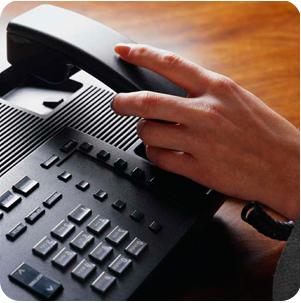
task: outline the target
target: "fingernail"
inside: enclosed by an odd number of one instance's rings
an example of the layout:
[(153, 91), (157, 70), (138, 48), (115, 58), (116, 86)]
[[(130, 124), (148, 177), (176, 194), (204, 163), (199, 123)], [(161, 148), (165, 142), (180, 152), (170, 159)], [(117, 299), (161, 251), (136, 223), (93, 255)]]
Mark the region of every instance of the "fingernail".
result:
[(131, 45), (130, 44), (120, 43), (115, 46), (115, 52), (119, 54), (121, 57), (125, 57), (128, 56), (129, 53), (131, 49)]
[(118, 95), (117, 93), (112, 99), (110, 102), (110, 106), (113, 111), (114, 111), (114, 101), (117, 95), (118, 97)]

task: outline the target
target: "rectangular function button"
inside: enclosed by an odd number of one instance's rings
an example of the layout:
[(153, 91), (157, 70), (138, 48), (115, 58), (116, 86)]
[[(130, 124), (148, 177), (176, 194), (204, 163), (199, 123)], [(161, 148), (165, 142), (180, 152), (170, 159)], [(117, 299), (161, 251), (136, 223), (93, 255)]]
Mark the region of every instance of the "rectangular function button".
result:
[(158, 222), (154, 221), (148, 226), (149, 228), (149, 229), (155, 233), (158, 233), (162, 228), (162, 227)]
[(26, 197), (30, 194), (36, 189), (38, 188), (39, 184), (38, 182), (32, 179), (27, 176), (26, 176), (23, 178), (14, 185), (13, 186), (13, 190), (18, 193), (23, 195)]
[(96, 265), (84, 259), (72, 270), (71, 275), (75, 278), (83, 282), (87, 280), (96, 270)]
[(111, 287), (116, 280), (116, 278), (109, 274), (103, 271), (98, 277), (91, 285), (91, 288), (94, 290), (103, 294)]
[(83, 151), (88, 153), (89, 152), (93, 149), (93, 145), (90, 144), (86, 142), (82, 143), (79, 147), (79, 149)]
[(45, 276), (32, 267), (22, 262), (9, 276), (10, 280), (18, 284), (44, 299), (49, 300), (59, 293), (63, 288), (63, 287), (60, 283)]
[(103, 201), (108, 197), (106, 196), (108, 196), (106, 192), (101, 189), (98, 191), (98, 192), (93, 195), (95, 199), (96, 199), (102, 202)]
[(61, 269), (65, 270), (70, 264), (76, 260), (77, 256), (77, 254), (69, 249), (63, 248), (51, 261), (53, 265)]
[(97, 235), (98, 235), (105, 229), (110, 225), (110, 220), (105, 218), (100, 217), (100, 215), (97, 215), (87, 226), (88, 231), (89, 231)]
[(128, 231), (124, 229), (119, 226), (117, 226), (106, 236), (106, 240), (107, 240), (116, 245), (121, 243), (129, 234), (129, 232)]
[(48, 169), (54, 165), (59, 159), (60, 158), (56, 155), (52, 155), (52, 156), (42, 163), (40, 164), (42, 168)]
[(112, 207), (117, 210), (120, 211), (121, 211), (125, 208), (126, 204), (127, 203), (121, 200), (116, 200), (116, 201), (112, 203)]
[(29, 224), (33, 224), (45, 214), (45, 208), (44, 210), (41, 206), (37, 207), (29, 214), (25, 217), (25, 221)]
[(93, 249), (89, 255), (89, 256), (94, 262), (98, 263), (102, 263), (109, 255), (113, 253), (113, 248), (110, 246), (102, 242), (101, 242)]
[(132, 261), (128, 258), (125, 257), (120, 254), (120, 256), (119, 254), (108, 267), (111, 271), (118, 275), (120, 275), (127, 270), (132, 263)]
[(27, 226), (24, 224), (20, 222), (6, 234), (6, 238), (11, 241), (14, 241), (19, 237), (27, 230)]
[(141, 240), (136, 237), (135, 237), (131, 243), (125, 248), (125, 251), (132, 256), (137, 257), (139, 256), (146, 247), (147, 245), (147, 243)]
[(34, 254), (38, 256), (43, 259), (46, 259), (52, 252), (56, 250), (58, 246), (58, 242), (55, 240), (47, 236), (45, 236), (36, 244), (35, 245), (32, 250)]
[(18, 204), (21, 202), (22, 198), (19, 196), (10, 191), (7, 191), (1, 195), (0, 198), (0, 208), (6, 211), (7, 212), (11, 210), (13, 208)]
[(44, 200), (43, 203), (44, 206), (50, 209), (51, 208), (60, 200), (62, 199), (63, 195), (61, 193), (57, 192), (54, 192)]
[(92, 213), (92, 211), (91, 209), (86, 207), (81, 204), (79, 204), (75, 209), (71, 211), (71, 212), (68, 216), (69, 219), (74, 222), (78, 224), (80, 224), (84, 222)]
[(104, 150), (101, 150), (101, 151), (97, 153), (97, 159), (98, 159), (105, 162), (106, 161), (110, 158), (110, 153)]
[(124, 171), (127, 167), (127, 165), (128, 165), (126, 161), (120, 158), (119, 158), (114, 162), (114, 166), (116, 170), (120, 171)]
[(134, 221), (139, 222), (144, 218), (144, 214), (140, 211), (136, 209), (136, 210), (133, 211), (130, 215), (130, 216)]
[(72, 177), (71, 173), (70, 173), (66, 171), (63, 172), (57, 176), (59, 180), (63, 181), (64, 182), (68, 182)]
[(78, 143), (74, 140), (71, 140), (69, 141), (63, 145), (60, 149), (62, 152), (67, 153), (69, 152), (76, 147)]
[(89, 234), (86, 232), (82, 231), (70, 242), (70, 246), (74, 249), (79, 251), (83, 251), (84, 250), (90, 245), (94, 242), (94, 237), (90, 234)]
[(141, 169), (137, 167), (136, 167), (132, 170), (131, 174), (132, 178), (138, 181), (142, 181), (141, 182), (145, 180), (145, 172)]
[(76, 188), (82, 191), (86, 191), (89, 187), (90, 185), (87, 181), (83, 180), (81, 181), (77, 184), (76, 183)]
[(74, 232), (76, 226), (66, 220), (63, 220), (57, 224), (51, 231), (51, 235), (56, 238), (60, 240), (60, 241), (64, 241), (70, 234)]

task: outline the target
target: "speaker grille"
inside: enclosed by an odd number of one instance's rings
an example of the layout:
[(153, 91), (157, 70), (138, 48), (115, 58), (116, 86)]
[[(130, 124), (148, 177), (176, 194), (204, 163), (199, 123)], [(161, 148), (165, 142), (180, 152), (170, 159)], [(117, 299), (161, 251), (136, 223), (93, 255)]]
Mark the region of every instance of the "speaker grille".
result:
[(68, 102), (65, 106), (46, 119), (41, 118), (0, 103), (0, 176), (6, 172), (17, 163), (58, 132), (63, 128), (68, 126), (104, 141), (118, 148), (127, 151), (138, 139), (135, 128), (138, 118), (134, 117), (122, 117), (115, 114), (110, 108), (110, 102), (114, 94), (113, 92), (93, 86), (89, 86), (74, 98)]

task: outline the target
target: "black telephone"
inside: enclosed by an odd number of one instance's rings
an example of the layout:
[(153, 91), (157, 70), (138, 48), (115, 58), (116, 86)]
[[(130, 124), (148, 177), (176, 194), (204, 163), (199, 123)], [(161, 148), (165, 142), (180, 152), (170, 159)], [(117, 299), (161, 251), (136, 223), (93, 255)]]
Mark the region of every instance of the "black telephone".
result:
[(210, 218), (222, 203), (223, 195), (184, 178), (161, 170), (150, 163), (143, 154), (143, 145), (134, 132), (137, 118), (116, 116), (110, 109), (110, 102), (116, 92), (126, 92), (138, 90), (150, 90), (183, 96), (185, 92), (167, 80), (150, 71), (127, 64), (115, 56), (113, 48), (116, 43), (132, 41), (99, 23), (70, 11), (48, 5), (41, 5), (12, 20), (7, 26), (7, 59), (12, 66), (0, 73), (1, 156), (0, 161), (0, 278), (1, 288), (7, 296), (16, 300), (119, 300), (134, 299), (135, 295), (160, 267), (169, 254), (197, 222)]

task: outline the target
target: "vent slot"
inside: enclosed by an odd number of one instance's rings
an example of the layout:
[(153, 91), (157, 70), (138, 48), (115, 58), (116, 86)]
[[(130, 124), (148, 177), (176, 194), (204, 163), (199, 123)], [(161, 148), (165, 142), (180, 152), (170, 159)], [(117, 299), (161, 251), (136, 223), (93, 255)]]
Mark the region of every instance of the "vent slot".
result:
[(0, 104), (0, 175), (2, 175), (51, 137), (67, 126), (72, 127), (80, 131), (104, 141), (123, 150), (129, 149), (138, 139), (135, 128), (138, 118), (134, 117), (122, 117), (115, 114), (110, 107), (110, 102), (115, 93), (101, 88), (91, 86), (84, 89), (71, 100), (62, 108), (48, 118), (44, 119), (19, 110), (11, 107), (5, 104)]

